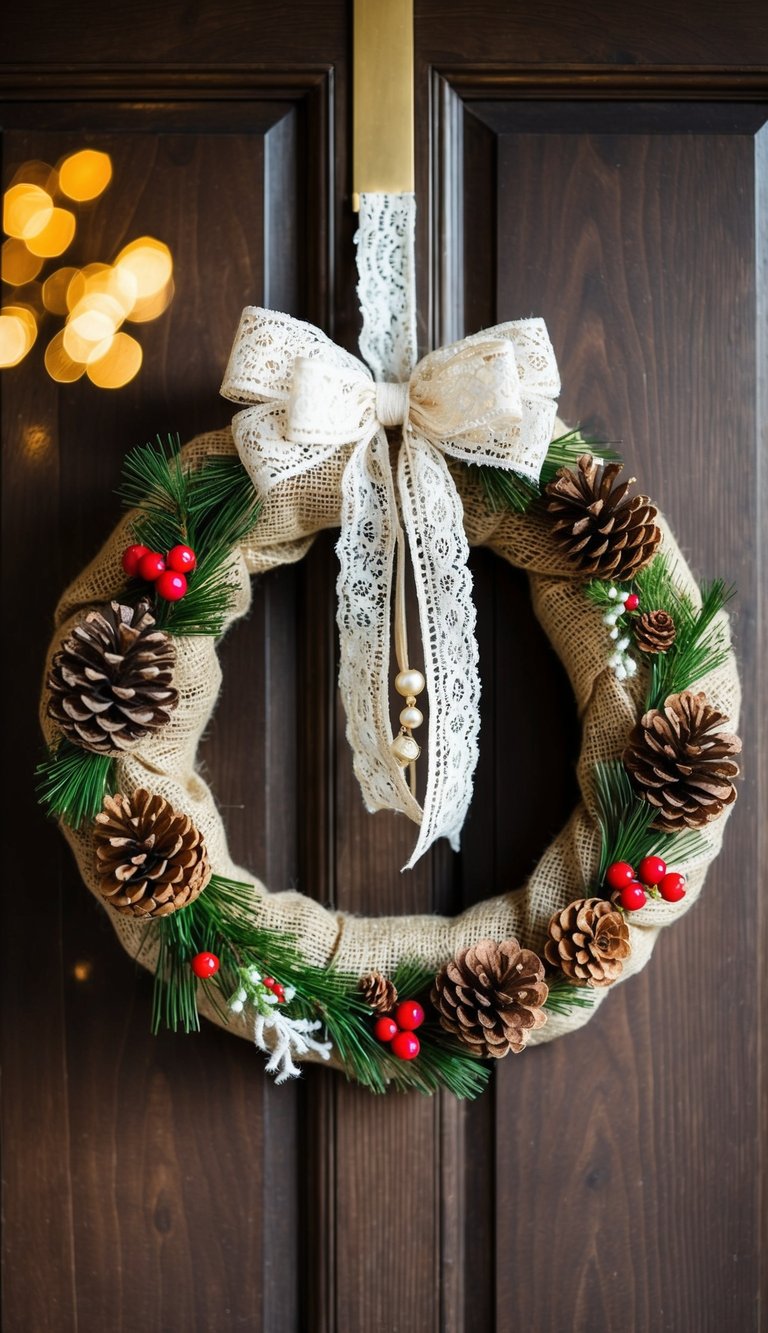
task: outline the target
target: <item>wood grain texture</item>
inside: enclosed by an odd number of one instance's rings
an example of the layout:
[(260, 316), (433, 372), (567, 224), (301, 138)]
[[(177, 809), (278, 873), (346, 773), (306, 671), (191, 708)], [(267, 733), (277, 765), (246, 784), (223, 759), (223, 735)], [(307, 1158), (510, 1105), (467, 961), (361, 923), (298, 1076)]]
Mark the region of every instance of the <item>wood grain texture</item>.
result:
[[(757, 994), (767, 948), (756, 849), (760, 818), (757, 739), (750, 740), (740, 799), (700, 905), (659, 943), (650, 968), (616, 992), (582, 1033), (506, 1062), (478, 1104), (415, 1097), (372, 1098), (325, 1070), (307, 1070), (299, 1085), (275, 1089), (250, 1047), (208, 1027), (198, 1036), (149, 1038), (150, 980), (117, 947), (107, 919), (82, 888), (67, 850), (33, 803), (39, 678), (55, 598), (115, 525), (114, 489), (126, 449), (171, 429), (185, 438), (230, 419), (218, 385), (242, 305), (261, 300), (313, 320), (354, 351), (358, 332), (349, 184), (349, 5), (202, 3), (56, 7), (34, 0), (3, 13), (4, 167), (92, 142), (114, 154), (115, 183), (80, 228), (76, 259), (110, 258), (125, 240), (146, 231), (169, 241), (176, 261), (177, 293), (167, 317), (139, 331), (147, 359), (138, 380), (116, 395), (53, 386), (40, 371), (39, 350), (3, 380), (7, 753), (24, 757), (7, 803), (4, 999), (4, 1326), (12, 1333), (192, 1333), (245, 1328), (273, 1333), (490, 1333), (529, 1327), (537, 1333), (751, 1333), (759, 1328), (758, 1186), (763, 1174), (757, 1053), (767, 1030)], [(564, 378), (563, 414), (620, 442), (633, 472), (660, 498), (695, 569), (738, 582), (737, 641), (747, 705), (743, 734), (755, 737), (761, 524), (756, 425), (766, 420), (756, 393), (755, 315), (765, 317), (765, 202), (755, 232), (754, 189), (765, 182), (765, 16), (756, 3), (622, 7), (552, 0), (527, 11), (499, 1), (418, 0), (416, 7), (419, 331), (422, 347), (525, 313), (546, 317)], [(481, 761), (460, 858), (440, 847), (409, 876), (399, 873), (414, 836), (403, 820), (365, 813), (352, 770), (337, 693), (333, 534), (326, 533), (301, 565), (255, 583), (251, 613), (222, 644), (223, 691), (200, 753), (238, 859), (276, 888), (291, 886), (351, 912), (454, 911), (524, 878), (572, 805), (578, 732), (567, 681), (532, 617), (525, 578), (480, 551), (472, 552), (483, 682)], [(45, 552), (30, 596), (29, 551)]]

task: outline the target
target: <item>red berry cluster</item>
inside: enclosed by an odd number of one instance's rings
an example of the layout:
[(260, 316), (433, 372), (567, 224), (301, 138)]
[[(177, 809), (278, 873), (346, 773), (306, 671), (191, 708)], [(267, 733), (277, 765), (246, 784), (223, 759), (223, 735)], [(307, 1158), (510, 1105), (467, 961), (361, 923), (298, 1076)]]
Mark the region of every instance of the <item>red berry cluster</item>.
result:
[(420, 1042), (415, 1031), (424, 1021), (424, 1010), (416, 1000), (404, 1000), (398, 1004), (392, 1016), (382, 1016), (377, 1019), (374, 1028), (375, 1037), (382, 1043), (390, 1043), (392, 1052), (398, 1058), (404, 1060), (414, 1059), (420, 1053)]
[(177, 601), (184, 597), (188, 589), (187, 576), (196, 568), (196, 555), (188, 545), (179, 544), (170, 549), (165, 556), (140, 544), (133, 544), (124, 549), (121, 562), (124, 572), (130, 577), (137, 577), (154, 584), (158, 595), (168, 601)]
[(207, 979), (216, 974), (220, 966), (220, 961), (218, 957), (211, 952), (205, 951), (197, 954), (191, 961), (191, 967), (195, 975), (201, 979)]
[(283, 985), (271, 977), (263, 977), (262, 984), (276, 996), (279, 1004), (285, 1003), (285, 991)]
[(648, 855), (641, 860), (636, 871), (630, 863), (623, 861), (614, 862), (607, 869), (605, 879), (610, 888), (618, 892), (620, 905), (626, 911), (640, 910), (647, 902), (647, 890), (655, 897), (660, 897), (669, 902), (678, 902), (686, 895), (686, 877), (678, 872), (668, 872), (666, 862), (658, 855)]

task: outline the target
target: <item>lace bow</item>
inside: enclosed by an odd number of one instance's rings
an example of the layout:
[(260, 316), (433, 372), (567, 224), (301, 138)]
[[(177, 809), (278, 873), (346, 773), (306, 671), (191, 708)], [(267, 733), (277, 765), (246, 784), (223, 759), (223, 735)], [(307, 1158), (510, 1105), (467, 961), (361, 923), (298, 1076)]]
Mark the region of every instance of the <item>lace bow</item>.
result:
[[(447, 836), (455, 851), (469, 804), (478, 748), (480, 681), (462, 504), (444, 458), (496, 466), (536, 480), (551, 439), (560, 384), (553, 350), (542, 319), (507, 322), (430, 353), (417, 363), (406, 385), (375, 383), (365, 365), (312, 326), (275, 311), (248, 307), (243, 313), (221, 389), (225, 398), (250, 405), (233, 418), (233, 434), (242, 461), (262, 495), (286, 480), (312, 472), (338, 453), (344, 460), (337, 588), (340, 641), (339, 683), (356, 772), (368, 809), (397, 809), (422, 826), (408, 869), (439, 836)], [(423, 808), (419, 805), (392, 750), (390, 711), (390, 624), (394, 560), (401, 515), (407, 533), (417, 597), (429, 713), (427, 776)], [(395, 482), (385, 427), (403, 426)]]

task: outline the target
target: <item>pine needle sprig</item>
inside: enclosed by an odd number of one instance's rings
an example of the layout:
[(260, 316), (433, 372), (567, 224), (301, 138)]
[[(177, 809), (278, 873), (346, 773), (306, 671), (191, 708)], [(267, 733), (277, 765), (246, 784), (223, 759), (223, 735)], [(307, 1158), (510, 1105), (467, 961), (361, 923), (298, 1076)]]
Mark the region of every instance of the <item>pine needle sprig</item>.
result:
[(80, 748), (63, 738), (55, 749), (49, 752), (36, 768), (37, 788), (40, 802), (47, 813), (75, 829), (92, 820), (101, 809), (105, 795), (114, 793), (116, 789), (116, 769), (113, 757)]
[[(646, 702), (646, 709), (661, 708), (668, 696), (686, 690), (720, 667), (727, 660), (730, 650), (727, 627), (718, 617), (736, 590), (726, 585), (722, 578), (701, 586), (701, 605), (697, 609), (688, 597), (678, 592), (667, 600), (677, 608), (669, 611), (675, 621), (676, 631), (675, 641), (667, 652), (654, 655), (652, 662)], [(658, 610), (658, 605), (641, 590), (641, 603)], [(663, 605), (661, 609), (667, 610), (669, 606)]]
[[(254, 899), (252, 886), (214, 875), (204, 893), (186, 908), (158, 921), (160, 947), (154, 985), (152, 1020), (154, 1032), (163, 1026), (198, 1031), (197, 983), (189, 965), (195, 954), (208, 949), (220, 959), (220, 971), (204, 984), (212, 1004), (226, 1017), (226, 1002), (236, 988), (238, 969), (249, 965), (277, 976), (297, 991), (289, 1006), (292, 1017), (321, 1018), (348, 1075), (373, 1092), (384, 1093), (389, 1087), (431, 1093), (444, 1086), (460, 1097), (478, 1096), (489, 1076), (488, 1068), (429, 1024), (420, 1029), (421, 1052), (416, 1062), (399, 1061), (374, 1037), (370, 1011), (360, 997), (357, 977), (305, 963), (293, 937), (258, 927), (251, 918)], [(414, 965), (398, 974), (406, 981), (406, 992), (414, 995), (431, 983), (432, 974)]]
[(567, 1016), (575, 1009), (588, 1009), (593, 1006), (594, 996), (594, 991), (588, 987), (572, 985), (564, 976), (546, 977), (549, 992), (545, 1004), (545, 1009), (559, 1016)]
[(682, 833), (666, 833), (650, 830), (657, 813), (654, 807), (637, 795), (621, 762), (615, 760), (595, 764), (593, 768), (601, 842), (597, 879), (601, 893), (607, 867), (616, 861), (625, 861), (634, 866), (646, 855), (652, 853), (679, 864), (697, 857), (706, 851), (706, 842), (696, 830)]
[(134, 527), (134, 538), (153, 550), (166, 551), (179, 542), (193, 547), (198, 561), (185, 596), (175, 603), (156, 598), (155, 616), (158, 626), (178, 635), (220, 635), (233, 601), (234, 581), (233, 564), (237, 547), (253, 529), (262, 506), (248, 475), (238, 458), (214, 456), (205, 460), (200, 468), (191, 472), (183, 466), (178, 440), (142, 445), (126, 456), (123, 482), (118, 492), (126, 505), (139, 511)]
[(555, 479), (558, 469), (564, 467), (574, 467), (582, 453), (589, 452), (595, 457), (605, 461), (617, 460), (619, 456), (611, 446), (583, 435), (579, 429), (575, 429), (553, 440), (550, 444), (537, 482), (524, 478), (513, 472), (490, 466), (478, 467), (480, 479), (490, 508), (495, 512), (507, 508), (517, 513), (526, 513), (536, 499), (540, 497), (544, 487)]

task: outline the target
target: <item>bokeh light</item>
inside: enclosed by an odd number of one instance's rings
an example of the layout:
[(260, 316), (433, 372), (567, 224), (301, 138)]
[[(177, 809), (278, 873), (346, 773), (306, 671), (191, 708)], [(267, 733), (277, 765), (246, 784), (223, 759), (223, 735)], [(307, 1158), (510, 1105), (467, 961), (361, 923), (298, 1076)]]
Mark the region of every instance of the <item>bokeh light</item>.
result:
[(49, 339), (42, 359), (49, 374), (58, 383), (71, 383), (86, 375), (97, 388), (120, 388), (140, 371), (143, 355), (140, 343), (120, 328), (126, 320), (138, 324), (154, 320), (167, 309), (174, 296), (173, 261), (168, 245), (145, 234), (124, 246), (113, 263), (91, 262), (81, 267), (64, 263), (46, 270), (46, 261), (61, 257), (74, 240), (77, 228), (77, 212), (58, 201), (73, 201), (74, 205), (88, 204), (102, 194), (111, 181), (113, 170), (110, 154), (89, 148), (68, 153), (56, 167), (35, 159), (16, 168), (4, 196), (3, 219), (7, 239), (2, 245), (2, 280), (12, 292), (0, 315), (0, 367), (16, 366), (27, 354), (38, 336), (38, 321), (54, 316), (64, 319), (64, 326)]
[(54, 207), (46, 223), (42, 229), (24, 237), (27, 246), (32, 254), (46, 258), (59, 256), (69, 247), (75, 235), (76, 221), (74, 214), (66, 209)]
[(73, 280), (79, 271), (76, 267), (64, 266), (51, 273), (45, 280), (42, 287), (42, 299), (46, 310), (55, 315), (65, 316), (68, 312), (67, 296)]
[(10, 286), (17, 287), (23, 285), (37, 277), (44, 262), (41, 256), (32, 255), (22, 240), (15, 238), (9, 238), (2, 245), (2, 280)]
[(58, 174), (59, 188), (67, 197), (78, 202), (84, 202), (92, 200), (99, 196), (110, 182), (112, 175), (112, 164), (108, 153), (90, 149), (85, 149), (71, 154), (60, 164)]
[(96, 386), (106, 389), (114, 389), (122, 387), (135, 377), (141, 367), (143, 354), (140, 344), (130, 335), (124, 332), (118, 332), (109, 340), (102, 355), (95, 354), (86, 367), (87, 376)]
[(69, 383), (76, 381), (82, 377), (85, 372), (85, 366), (83, 362), (75, 361), (65, 350), (63, 340), (65, 330), (60, 330), (51, 340), (46, 348), (44, 359), (46, 369), (51, 378), (58, 382)]
[(54, 203), (49, 193), (36, 184), (20, 183), (6, 191), (4, 198), (3, 227), (8, 236), (17, 238), (27, 241), (42, 232), (47, 225), (54, 211)]
[(33, 313), (27, 307), (7, 305), (0, 310), (0, 367), (8, 368), (19, 363), (33, 346), (37, 335), (37, 322)]

